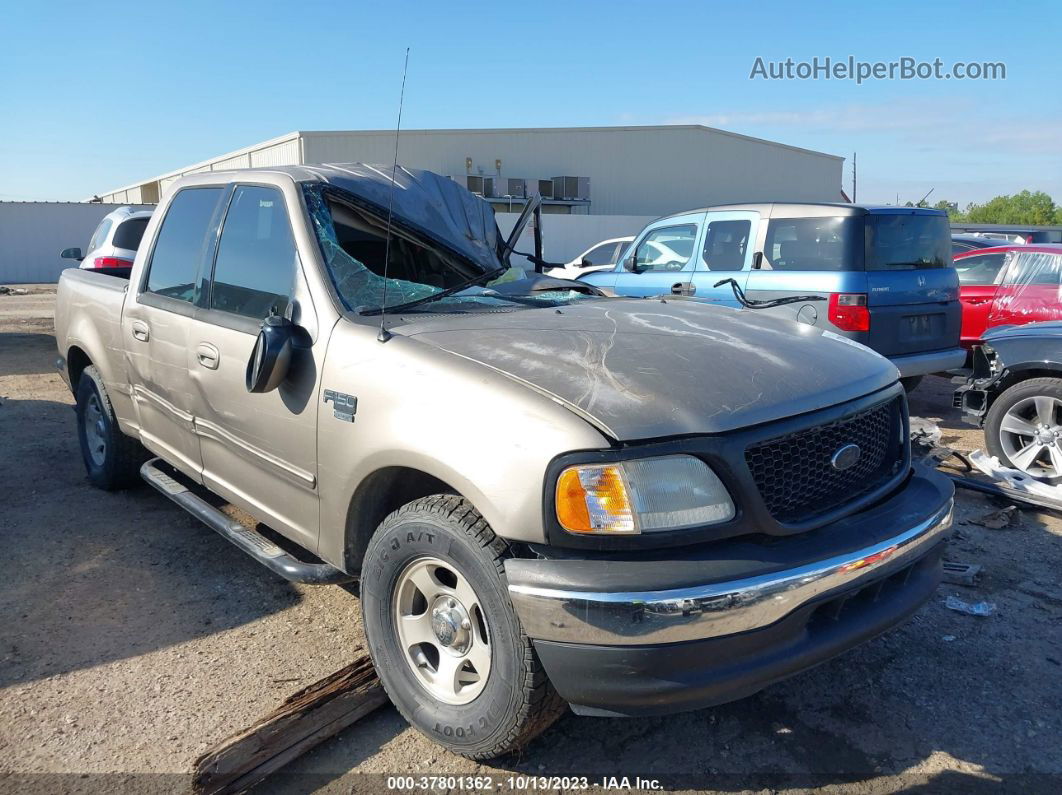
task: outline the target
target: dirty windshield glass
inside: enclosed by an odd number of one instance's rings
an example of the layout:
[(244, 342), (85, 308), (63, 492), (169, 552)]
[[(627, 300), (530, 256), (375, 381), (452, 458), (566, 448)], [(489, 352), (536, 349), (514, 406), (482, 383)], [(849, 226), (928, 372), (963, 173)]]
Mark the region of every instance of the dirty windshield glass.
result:
[(950, 267), (952, 263), (950, 227), (946, 216), (942, 214), (872, 213), (866, 216), (866, 271), (907, 270)]
[[(392, 225), (390, 249), (388, 253), (386, 221), (358, 207), (355, 201), (347, 202), (340, 191), (309, 189), (306, 193), (308, 210), (330, 275), (337, 291), (349, 310), (375, 310), (382, 306), (395, 307), (428, 298), (481, 276), (486, 278), (490, 271), (450, 252), (441, 246), (433, 246), (404, 230), (398, 218)], [(520, 268), (510, 268), (497, 278), (416, 307), (423, 311), (451, 311), (503, 306), (510, 307), (532, 305), (552, 306), (588, 297), (565, 289), (520, 296), (520, 302), (497, 295), (491, 285), (518, 281), (525, 276)], [(389, 257), (388, 278), (383, 278), (385, 257)]]

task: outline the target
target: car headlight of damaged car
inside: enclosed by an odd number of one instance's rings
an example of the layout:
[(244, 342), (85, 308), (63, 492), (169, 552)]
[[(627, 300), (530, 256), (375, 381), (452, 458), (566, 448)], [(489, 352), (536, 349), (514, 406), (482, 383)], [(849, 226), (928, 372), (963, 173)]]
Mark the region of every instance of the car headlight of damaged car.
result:
[(576, 465), (564, 469), (557, 480), (556, 495), (556, 510), (559, 523), (568, 532), (580, 534), (632, 535), (726, 522), (735, 517), (735, 506), (728, 492), (716, 474), (702, 460), (686, 455), (675, 455), (609, 463)]

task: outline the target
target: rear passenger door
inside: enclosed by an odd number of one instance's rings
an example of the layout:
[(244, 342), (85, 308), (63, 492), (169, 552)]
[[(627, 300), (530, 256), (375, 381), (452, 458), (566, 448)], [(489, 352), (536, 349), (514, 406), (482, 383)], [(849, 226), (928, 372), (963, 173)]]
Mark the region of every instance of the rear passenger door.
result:
[(190, 334), (199, 295), (199, 276), (216, 229), (217, 215), (225, 189), (220, 187), (182, 188), (168, 203), (165, 216), (155, 237), (143, 277), (135, 288), (136, 294), (125, 301), (121, 323), (124, 349), (128, 357), (132, 396), (144, 445), (198, 481), (201, 476), (201, 454), (193, 420), (194, 396), (188, 377), (190, 362)]
[[(204, 482), (209, 488), (306, 547), (316, 549), (319, 519), (316, 447), (317, 398), (324, 345), (316, 327), (316, 317), (303, 276), (290, 218), (299, 211), (297, 204), (289, 210), (282, 190), (278, 186), (241, 184), (231, 188), (211, 268), (206, 270), (201, 289), (202, 300), (188, 338), (192, 351), (190, 373), (196, 428), (202, 452)], [(300, 339), (287, 380), (272, 392), (255, 394), (246, 391), (245, 372), (263, 319), (271, 313), (288, 314), (300, 327)]]
[(1040, 251), (1014, 251), (988, 317), (988, 327), (1004, 325), (1021, 325), (1034, 322), (1062, 320), (1062, 255)]
[(720, 280), (732, 280), (744, 291), (751, 268), (759, 218), (759, 213), (752, 211), (707, 212), (696, 265), (696, 273), (694, 281), (696, 297), (711, 303), (734, 307), (740, 306), (730, 283), (715, 287)]

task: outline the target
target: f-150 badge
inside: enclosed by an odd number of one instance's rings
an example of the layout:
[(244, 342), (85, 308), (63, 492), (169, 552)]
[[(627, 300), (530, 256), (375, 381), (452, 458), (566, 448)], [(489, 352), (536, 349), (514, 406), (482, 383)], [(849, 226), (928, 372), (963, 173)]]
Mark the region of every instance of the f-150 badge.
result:
[(334, 415), (337, 419), (348, 422), (354, 422), (355, 415), (357, 410), (357, 399), (355, 396), (328, 389), (324, 389), (324, 403), (332, 402), (334, 411)]

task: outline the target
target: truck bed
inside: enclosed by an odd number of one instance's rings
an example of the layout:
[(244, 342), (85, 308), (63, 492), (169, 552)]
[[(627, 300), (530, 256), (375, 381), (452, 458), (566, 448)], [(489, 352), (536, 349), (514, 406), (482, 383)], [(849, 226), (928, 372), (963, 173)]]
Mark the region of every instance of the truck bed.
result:
[(130, 417), (131, 408), (121, 336), (121, 318), (125, 295), (130, 283), (125, 279), (92, 271), (71, 268), (62, 272), (58, 285), (55, 314), (55, 335), (60, 356), (67, 360), (68, 372), (77, 367), (78, 351), (84, 354), (99, 370), (115, 404), (115, 409), (121, 423)]

